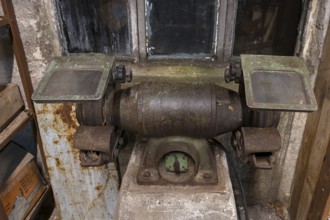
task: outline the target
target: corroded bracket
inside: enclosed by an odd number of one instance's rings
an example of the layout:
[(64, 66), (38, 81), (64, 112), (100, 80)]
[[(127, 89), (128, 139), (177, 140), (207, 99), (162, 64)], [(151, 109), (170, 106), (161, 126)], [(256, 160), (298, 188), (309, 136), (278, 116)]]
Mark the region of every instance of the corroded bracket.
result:
[(232, 138), (232, 142), (238, 156), (243, 163), (248, 161), (252, 163), (254, 167), (264, 169), (271, 169), (275, 161), (274, 155), (273, 154), (281, 148), (281, 137), (277, 129), (272, 127), (268, 128), (241, 127), (241, 130), (235, 132)]
[(114, 161), (112, 154), (115, 139), (114, 128), (111, 126), (79, 126), (77, 129), (74, 140), (74, 147), (80, 150), (79, 158), (81, 162), (81, 166), (100, 166)]

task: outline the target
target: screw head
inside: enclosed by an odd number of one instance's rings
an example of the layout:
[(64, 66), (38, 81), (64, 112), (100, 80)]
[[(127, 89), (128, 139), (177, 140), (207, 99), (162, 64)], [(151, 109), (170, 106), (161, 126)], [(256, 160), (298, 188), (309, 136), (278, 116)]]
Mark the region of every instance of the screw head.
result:
[(151, 176), (151, 172), (149, 170), (145, 170), (142, 175), (144, 177), (142, 178), (149, 179)]
[(212, 177), (213, 176), (209, 173), (205, 173), (202, 175), (203, 179), (208, 180), (210, 180)]

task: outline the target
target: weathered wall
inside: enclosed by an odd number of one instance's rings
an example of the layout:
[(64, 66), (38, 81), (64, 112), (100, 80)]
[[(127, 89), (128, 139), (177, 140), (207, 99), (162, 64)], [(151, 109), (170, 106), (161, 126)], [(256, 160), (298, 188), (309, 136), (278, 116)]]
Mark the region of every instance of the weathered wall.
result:
[[(42, 0), (23, 1), (17, 0), (13, 0), (16, 16), (27, 59), (28, 64), (31, 74), (32, 82), (35, 87), (42, 77), (47, 64), (52, 57), (61, 55), (62, 50), (59, 41), (56, 19), (55, 18), (55, 12), (52, 1)], [(13, 80), (14, 82), (19, 81), (17, 71), (15, 71)]]
[[(25, 51), (28, 64), (31, 75), (33, 86), (35, 87), (42, 77), (47, 64), (52, 57), (61, 55), (62, 51), (59, 41), (55, 12), (52, 1), (35, 0), (29, 1), (12, 0), (13, 3), (20, 32)], [(5, 71), (1, 73), (1, 82), (10, 81), (21, 85), (21, 83), (18, 72), (16, 61), (11, 61), (12, 57), (7, 57), (6, 60), (2, 60), (0, 70)], [(12, 56), (8, 36), (1, 37), (0, 46), (5, 48), (7, 50), (0, 52), (0, 58), (5, 58), (5, 56)], [(4, 14), (1, 10), (0, 14)], [(13, 66), (11, 62), (15, 62)], [(9, 71), (13, 69), (13, 72)]]

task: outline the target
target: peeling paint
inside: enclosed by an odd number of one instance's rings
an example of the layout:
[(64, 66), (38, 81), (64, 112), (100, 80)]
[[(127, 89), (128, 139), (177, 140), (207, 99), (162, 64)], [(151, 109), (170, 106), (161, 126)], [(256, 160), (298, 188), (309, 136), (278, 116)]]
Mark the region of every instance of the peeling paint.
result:
[(35, 104), (37, 112), (37, 119), (40, 126), (40, 131), (46, 156), (46, 161), (49, 168), (49, 173), (51, 182), (58, 211), (61, 217), (65, 219), (112, 219), (116, 202), (118, 190), (118, 179), (115, 165), (111, 164), (99, 167), (81, 167), (79, 159), (79, 151), (73, 147), (73, 139), (78, 123), (75, 114), (76, 105), (71, 104)]

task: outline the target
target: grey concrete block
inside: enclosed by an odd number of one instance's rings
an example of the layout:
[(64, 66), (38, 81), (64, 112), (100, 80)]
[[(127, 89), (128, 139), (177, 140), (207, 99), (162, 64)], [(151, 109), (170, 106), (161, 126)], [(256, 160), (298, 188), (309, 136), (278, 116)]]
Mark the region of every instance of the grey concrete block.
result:
[(226, 159), (225, 155), (222, 151), (216, 150), (216, 162), (219, 181), (217, 185), (201, 186), (182, 186), (174, 185), (158, 186), (138, 185), (136, 179), (138, 168), (143, 150), (140, 145), (136, 145), (134, 149), (125, 175), (124, 176), (116, 208), (115, 219), (122, 219), (136, 220), (175, 219), (186, 220), (199, 219), (222, 219), (226, 220), (237, 219), (236, 207)]

